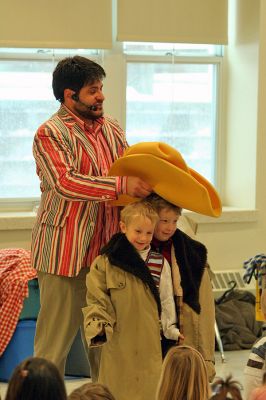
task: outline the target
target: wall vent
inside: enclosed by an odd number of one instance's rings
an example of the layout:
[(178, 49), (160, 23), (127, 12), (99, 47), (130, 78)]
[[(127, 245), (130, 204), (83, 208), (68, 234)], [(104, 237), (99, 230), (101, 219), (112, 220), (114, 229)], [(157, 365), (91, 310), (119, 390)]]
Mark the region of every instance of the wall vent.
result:
[(215, 298), (219, 297), (220, 296), (227, 290), (231, 288), (230, 281), (235, 281), (236, 283), (236, 288), (242, 290), (246, 290), (251, 292), (255, 295), (256, 287), (256, 283), (255, 279), (252, 279), (250, 283), (246, 284), (243, 280), (243, 275), (245, 271), (239, 270), (226, 270), (222, 271), (212, 271), (213, 273), (212, 280), (213, 290)]

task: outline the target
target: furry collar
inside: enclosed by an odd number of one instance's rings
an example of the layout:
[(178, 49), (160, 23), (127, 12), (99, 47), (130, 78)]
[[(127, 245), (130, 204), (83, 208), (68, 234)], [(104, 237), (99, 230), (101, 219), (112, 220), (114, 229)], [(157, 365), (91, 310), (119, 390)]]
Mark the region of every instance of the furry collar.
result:
[(106, 255), (110, 263), (111, 264), (135, 276), (141, 280), (145, 285), (149, 287), (156, 301), (158, 309), (159, 315), (161, 314), (161, 305), (160, 300), (159, 293), (149, 269), (139, 254), (123, 233), (116, 233), (110, 240), (101, 250), (100, 253), (102, 255)]
[(191, 307), (195, 312), (200, 313), (199, 293), (199, 289), (204, 270), (207, 260), (207, 249), (203, 244), (193, 239), (177, 228), (172, 238), (175, 252), (175, 256), (179, 267), (181, 278), (181, 284), (183, 291), (183, 301)]

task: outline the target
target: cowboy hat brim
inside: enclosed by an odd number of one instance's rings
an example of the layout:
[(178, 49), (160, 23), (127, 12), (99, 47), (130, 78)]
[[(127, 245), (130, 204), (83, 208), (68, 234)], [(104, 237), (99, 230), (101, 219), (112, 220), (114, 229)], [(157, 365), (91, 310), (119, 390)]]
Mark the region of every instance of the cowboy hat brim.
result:
[[(214, 187), (202, 176), (195, 171), (186, 166), (185, 170), (175, 165), (171, 162), (165, 160), (152, 154), (129, 154), (125, 153), (126, 155), (115, 161), (108, 174), (110, 176), (137, 176), (151, 185), (153, 191), (171, 203), (183, 208), (206, 215), (216, 217), (220, 216), (222, 207), (220, 199)], [(140, 200), (126, 195), (120, 195), (117, 200), (113, 201), (112, 204), (117, 205), (125, 205), (133, 201)]]

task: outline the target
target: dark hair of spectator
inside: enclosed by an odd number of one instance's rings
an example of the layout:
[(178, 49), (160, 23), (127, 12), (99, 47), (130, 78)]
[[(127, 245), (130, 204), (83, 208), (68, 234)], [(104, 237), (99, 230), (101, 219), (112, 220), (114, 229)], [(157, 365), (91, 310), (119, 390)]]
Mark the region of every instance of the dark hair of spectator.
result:
[(19, 364), (14, 371), (9, 382), (6, 395), (5, 400), (66, 400), (67, 396), (64, 382), (56, 366), (51, 362), (45, 359), (36, 357), (30, 357)]
[(212, 390), (215, 394), (210, 398), (213, 400), (225, 400), (229, 399), (234, 400), (242, 400), (241, 391), (242, 387), (240, 383), (237, 381), (232, 379), (232, 375), (229, 375), (225, 380), (221, 378), (218, 378), (211, 386)]

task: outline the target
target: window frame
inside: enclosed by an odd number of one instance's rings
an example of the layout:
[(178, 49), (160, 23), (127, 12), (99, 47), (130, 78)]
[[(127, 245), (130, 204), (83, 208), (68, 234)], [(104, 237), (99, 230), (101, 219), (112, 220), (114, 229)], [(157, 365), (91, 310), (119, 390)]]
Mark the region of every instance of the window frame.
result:
[[(221, 125), (220, 121), (222, 97), (222, 74), (223, 54), (222, 50), (219, 55), (213, 56), (182, 56), (170, 54), (168, 55), (158, 55), (154, 56), (148, 55), (140, 55), (124, 54), (125, 62), (136, 62), (143, 63), (147, 62), (154, 63), (167, 63), (165, 62), (173, 63), (173, 59), (176, 64), (212, 64), (216, 66), (215, 82), (216, 94), (215, 92), (216, 103), (213, 129), (216, 133), (213, 148), (214, 156), (213, 177), (214, 185), (219, 193), (222, 189), (221, 185), (222, 179), (221, 162), (224, 144), (224, 142), (221, 137)], [(125, 120), (126, 118), (126, 110), (125, 112)]]

